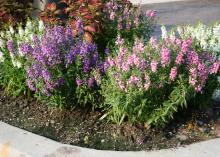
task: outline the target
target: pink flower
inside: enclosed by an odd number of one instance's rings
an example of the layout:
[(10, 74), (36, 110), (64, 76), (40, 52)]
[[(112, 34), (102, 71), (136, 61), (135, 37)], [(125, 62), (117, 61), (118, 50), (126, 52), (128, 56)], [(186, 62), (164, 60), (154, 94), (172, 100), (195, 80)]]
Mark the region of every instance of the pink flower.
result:
[(156, 11), (152, 10), (147, 10), (145, 14), (146, 16), (152, 18), (156, 16)]
[(114, 60), (112, 58), (108, 57), (107, 59), (107, 63), (108, 63), (110, 67), (114, 66)]
[(197, 81), (195, 77), (189, 76), (189, 83), (194, 86), (196, 85)]
[(120, 46), (124, 44), (124, 39), (120, 37), (122, 36), (118, 35), (115, 43), (116, 45)]
[(169, 77), (171, 81), (174, 81), (177, 75), (177, 67), (173, 67), (170, 72), (170, 73)]
[(170, 52), (168, 48), (164, 46), (163, 46), (160, 53), (161, 53), (161, 61), (162, 67), (166, 67), (166, 65), (168, 65), (170, 61)]
[(199, 63), (199, 58), (198, 54), (194, 51), (189, 51), (191, 52), (187, 53), (188, 64), (190, 65), (195, 64), (193, 65), (198, 65)]
[(183, 41), (181, 49), (182, 52), (185, 53), (187, 52), (193, 41), (192, 38), (190, 38), (185, 41)]
[(177, 65), (179, 65), (184, 62), (183, 55), (184, 57), (184, 55), (181, 51), (180, 54), (179, 52), (176, 58), (175, 63)]
[(131, 21), (128, 21), (126, 24), (126, 30), (130, 31), (129, 30), (131, 29), (131, 25), (132, 25)]
[(190, 70), (189, 70), (191, 75), (196, 78), (197, 76), (197, 69), (193, 67), (194, 68), (190, 68)]
[(151, 70), (153, 73), (157, 71), (157, 67), (158, 63), (156, 60), (153, 60), (151, 63)]
[(139, 52), (143, 52), (144, 50), (144, 46), (143, 42), (139, 41), (141, 40), (136, 40), (133, 47), (133, 52), (138, 53)]
[(202, 92), (202, 86), (201, 85), (197, 85), (195, 88), (195, 91), (198, 92)]
[(110, 15), (110, 20), (112, 20), (112, 22), (115, 18), (115, 14), (116, 16), (115, 12), (111, 12)]
[(128, 84), (135, 85), (139, 85), (140, 84), (140, 80), (136, 75), (132, 75), (128, 81)]
[(150, 39), (150, 43), (153, 48), (157, 48), (157, 41), (156, 37), (151, 37)]
[(145, 82), (144, 86), (145, 90), (148, 90), (149, 89), (151, 84), (150, 77), (147, 75), (145, 75)]
[(122, 64), (121, 68), (123, 69), (121, 70), (127, 72), (129, 69), (129, 65), (125, 63), (126, 64)]
[(219, 70), (220, 64), (220, 62), (215, 62), (211, 68), (210, 70), (210, 74), (217, 74)]
[(179, 46), (181, 46), (182, 42), (181, 40), (177, 38), (175, 41), (175, 43)]

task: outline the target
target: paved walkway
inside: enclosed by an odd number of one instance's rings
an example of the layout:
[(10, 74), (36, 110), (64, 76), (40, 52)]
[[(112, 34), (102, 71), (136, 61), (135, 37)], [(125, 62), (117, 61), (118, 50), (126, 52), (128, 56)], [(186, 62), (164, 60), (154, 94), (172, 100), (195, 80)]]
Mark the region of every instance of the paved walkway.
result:
[[(160, 3), (148, 4), (146, 3), (142, 5), (143, 10), (150, 9), (156, 10), (157, 11), (158, 19), (158, 23), (159, 25), (157, 26), (155, 34), (157, 35), (160, 34), (160, 25), (163, 24), (167, 26), (169, 28), (176, 25), (193, 24), (198, 23), (196, 22), (200, 21), (206, 24), (210, 24), (216, 22), (216, 21), (220, 22), (220, 0), (185, 0), (183, 1), (170, 2), (164, 3)], [(149, 2), (153, 2), (155, 0), (148, 0)], [(159, 0), (162, 1), (170, 1), (168, 0)]]
[(112, 151), (103, 151), (83, 148), (62, 144), (54, 141), (31, 133), (17, 128), (4, 123), (0, 121), (0, 157), (220, 157), (220, 139), (216, 139), (194, 144), (185, 147), (181, 147), (177, 149), (171, 149), (155, 151), (148, 152), (148, 151), (131, 152), (129, 151), (122, 152)]

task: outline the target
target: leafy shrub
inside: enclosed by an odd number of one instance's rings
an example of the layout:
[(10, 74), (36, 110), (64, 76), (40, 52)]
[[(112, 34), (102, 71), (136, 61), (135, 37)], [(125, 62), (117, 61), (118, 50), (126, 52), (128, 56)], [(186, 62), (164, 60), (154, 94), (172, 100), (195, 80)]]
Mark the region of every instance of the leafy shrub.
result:
[(38, 36), (42, 35), (44, 28), (42, 21), (32, 21), (28, 20), (25, 29), (22, 28), (22, 24), (21, 23), (18, 27), (18, 32), (17, 34), (11, 25), (8, 30), (4, 31), (1, 32), (0, 43), (0, 54), (1, 58), (0, 69), (1, 67), (0, 76), (0, 85), (4, 87), (7, 93), (8, 94), (12, 95), (17, 96), (21, 94), (27, 94), (28, 90), (28, 88), (25, 82), (26, 78), (25, 64), (26, 60), (26, 59), (22, 53), (20, 48), (22, 44), (22, 42), (31, 42), (33, 37), (33, 34), (37, 34)]
[(60, 0), (58, 4), (64, 6), (66, 6), (61, 9), (59, 8), (56, 3), (48, 3), (45, 8), (45, 10), (41, 13), (41, 17), (44, 22), (48, 24), (67, 23), (72, 27), (75, 37), (79, 33), (77, 29), (77, 22), (79, 18), (82, 19), (83, 24), (84, 28), (84, 36), (87, 41), (92, 42), (93, 40), (93, 36), (92, 34), (96, 33), (96, 34), (100, 32), (101, 26), (102, 11), (101, 10), (103, 4), (102, 4), (100, 0), (91, 0), (87, 1), (77, 0)]
[[(106, 79), (104, 79), (102, 86), (102, 93), (105, 98), (105, 103), (104, 108), (108, 110), (106, 114), (112, 121), (119, 123), (123, 122), (127, 117), (130, 122), (143, 122), (147, 125), (154, 125), (159, 126), (164, 124), (171, 119), (174, 113), (177, 112), (180, 107), (186, 107), (189, 101), (194, 99), (199, 95), (207, 94), (205, 89), (209, 82), (216, 82), (217, 76), (214, 75), (218, 73), (220, 64), (219, 60), (216, 60), (210, 53), (203, 51), (195, 51), (192, 46), (193, 42), (192, 38), (182, 40), (175, 37), (173, 38), (166, 38), (157, 43), (156, 38), (151, 38), (150, 43), (145, 45), (141, 40), (137, 39), (133, 45), (126, 44), (122, 38), (118, 37), (116, 44), (118, 48), (115, 49), (115, 55), (108, 58), (105, 64), (106, 72)], [(212, 84), (212, 91), (219, 85), (215, 84)]]
[(60, 0), (59, 3), (65, 6), (61, 9), (57, 7), (56, 3), (49, 3), (41, 14), (41, 18), (47, 23), (53, 24), (62, 23), (66, 23), (66, 22), (71, 25), (73, 31), (76, 36), (80, 33), (77, 29), (77, 22), (79, 18), (82, 20), (84, 27), (84, 36), (86, 40), (90, 42), (94, 41), (97, 45), (99, 50), (102, 51), (109, 45), (113, 44), (116, 39), (117, 35), (119, 34), (124, 38), (130, 41), (134, 41), (134, 36), (143, 37), (147, 41), (153, 31), (155, 18), (155, 12), (150, 10), (145, 13), (142, 12), (138, 6), (132, 5), (130, 1), (124, 0), (114, 1), (88, 0), (90, 1), (78, 0)]
[(15, 0), (17, 1), (11, 0), (0, 0), (0, 30), (4, 28), (2, 27), (8, 27), (9, 25), (14, 26), (16, 26), (17, 23), (24, 22), (28, 19), (27, 18), (31, 16), (33, 9), (33, 0)]

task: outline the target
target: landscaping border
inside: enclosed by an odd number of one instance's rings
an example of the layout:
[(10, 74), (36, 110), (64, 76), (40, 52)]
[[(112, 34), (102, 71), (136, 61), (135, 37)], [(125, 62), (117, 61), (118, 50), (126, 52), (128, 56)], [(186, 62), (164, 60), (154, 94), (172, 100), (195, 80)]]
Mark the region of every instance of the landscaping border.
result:
[(220, 138), (215, 139), (203, 142), (192, 144), (187, 146), (174, 149), (167, 149), (156, 151), (140, 151), (136, 152), (130, 151), (104, 151), (85, 148), (63, 144), (59, 143), (47, 138), (39, 136), (24, 130), (14, 127), (0, 121), (0, 157), (215, 157), (220, 156)]

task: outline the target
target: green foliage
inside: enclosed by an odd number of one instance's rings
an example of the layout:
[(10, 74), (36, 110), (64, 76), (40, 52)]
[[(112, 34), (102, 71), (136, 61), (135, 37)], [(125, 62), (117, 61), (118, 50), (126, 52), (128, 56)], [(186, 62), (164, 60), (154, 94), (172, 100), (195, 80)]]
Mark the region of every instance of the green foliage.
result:
[(14, 67), (11, 61), (6, 59), (4, 63), (5, 64), (0, 63), (0, 84), (5, 90), (5, 92), (9, 95), (16, 96), (23, 95), (27, 95), (29, 92), (28, 88), (26, 84), (26, 73), (24, 69), (20, 68), (19, 69)]

